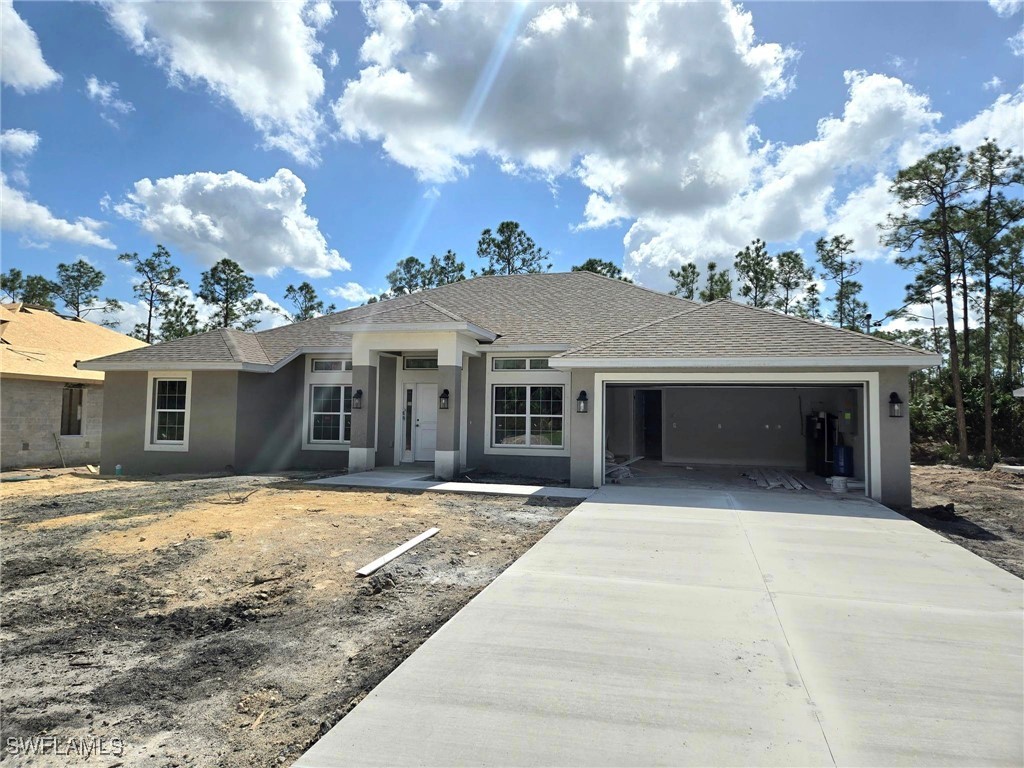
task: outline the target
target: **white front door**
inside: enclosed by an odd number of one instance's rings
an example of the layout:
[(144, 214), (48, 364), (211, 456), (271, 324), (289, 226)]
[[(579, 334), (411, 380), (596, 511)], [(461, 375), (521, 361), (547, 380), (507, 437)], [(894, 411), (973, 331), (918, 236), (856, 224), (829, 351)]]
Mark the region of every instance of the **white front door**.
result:
[(413, 432), (413, 460), (418, 461), (433, 461), (436, 446), (438, 392), (437, 384), (417, 383), (414, 386), (414, 400), (413, 417), (414, 421)]

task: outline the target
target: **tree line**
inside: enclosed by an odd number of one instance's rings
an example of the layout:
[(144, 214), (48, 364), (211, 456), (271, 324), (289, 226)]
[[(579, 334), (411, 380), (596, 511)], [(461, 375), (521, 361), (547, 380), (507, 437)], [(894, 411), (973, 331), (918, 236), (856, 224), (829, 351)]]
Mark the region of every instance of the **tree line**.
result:
[[(968, 153), (955, 146), (940, 148), (895, 175), (889, 188), (902, 209), (879, 224), (882, 242), (899, 254), (895, 262), (910, 274), (903, 305), (873, 319), (858, 279), (863, 266), (849, 237), (839, 234), (817, 240), (811, 262), (795, 249), (770, 254), (765, 242), (757, 238), (735, 255), (731, 271), (709, 261), (703, 275), (692, 261), (668, 272), (676, 296), (706, 302), (735, 296), (749, 304), (938, 352), (943, 365), (911, 374), (910, 410), (915, 441), (936, 443), (948, 458), (991, 465), (999, 454), (1024, 455), (1024, 406), (1010, 394), (1024, 379), (1024, 159), (988, 140)], [(252, 330), (270, 307), (256, 295), (254, 281), (236, 262), (225, 258), (203, 273), (195, 294), (212, 310), (212, 318), (203, 324), (169, 252), (160, 245), (148, 258), (129, 252), (118, 257), (136, 271), (133, 292), (147, 312), (130, 334), (152, 344), (219, 327)], [(538, 246), (517, 221), (504, 221), (495, 229), (484, 229), (477, 243), (477, 257), (486, 264), (470, 272), (452, 249), (425, 262), (413, 256), (402, 258), (386, 276), (388, 288), (368, 304), (479, 276), (546, 272), (551, 266), (549, 252)], [(56, 281), (11, 269), (0, 276), (0, 290), (12, 300), (54, 308), (59, 301), (72, 315), (107, 314), (123, 308), (115, 299), (99, 298), (105, 275), (84, 260), (57, 266)], [(285, 288), (286, 319), (297, 322), (335, 311), (307, 281)], [(615, 262), (592, 258), (571, 268), (632, 282)], [(880, 329), (885, 321), (902, 317), (923, 320), (931, 326), (902, 331)], [(923, 305), (931, 316), (911, 316), (912, 309)]]
[[(146, 320), (138, 323), (127, 334), (149, 343), (172, 340), (219, 328), (231, 328), (247, 331), (254, 329), (267, 311), (282, 313), (289, 322), (297, 322), (335, 311), (335, 305), (326, 305), (309, 282), (286, 286), (284, 299), (293, 309), (281, 311), (256, 296), (255, 281), (235, 261), (224, 258), (202, 273), (195, 296), (202, 300), (210, 311), (209, 321), (201, 322), (195, 302), (190, 299), (190, 286), (181, 276), (179, 267), (173, 264), (170, 252), (159, 243), (149, 257), (140, 257), (138, 253), (121, 253), (119, 260), (132, 266), (135, 273), (132, 290), (145, 312)], [(56, 311), (59, 302), (67, 314), (81, 319), (97, 312), (101, 317), (123, 310), (123, 305), (117, 299), (100, 297), (100, 291), (106, 279), (104, 272), (80, 259), (72, 264), (59, 264), (55, 281), (40, 275), (25, 275), (15, 267), (0, 275), (0, 291), (8, 300), (42, 307)], [(109, 326), (113, 321), (108, 317), (102, 323)]]

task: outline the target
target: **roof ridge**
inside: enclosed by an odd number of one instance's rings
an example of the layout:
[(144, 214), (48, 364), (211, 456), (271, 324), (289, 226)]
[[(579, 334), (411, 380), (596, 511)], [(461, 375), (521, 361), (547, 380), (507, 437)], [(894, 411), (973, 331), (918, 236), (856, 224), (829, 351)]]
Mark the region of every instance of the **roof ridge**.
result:
[(568, 350), (553, 357), (562, 357), (579, 352), (586, 349), (635, 332), (643, 329), (702, 309), (707, 305), (696, 302), (694, 302), (695, 306), (691, 306), (684, 309), (661, 318), (650, 321), (637, 326), (608, 336), (573, 349)]
[(758, 307), (738, 302), (732, 299), (723, 298), (711, 303), (727, 302), (738, 307), (771, 314), (780, 317), (784, 317), (817, 327), (826, 328), (863, 339), (868, 339), (897, 348), (922, 354), (931, 354), (927, 351), (916, 347), (885, 339), (869, 334), (794, 315), (787, 314), (774, 309), (763, 307)]
[(468, 322), (466, 319), (427, 299), (422, 299), (418, 302), (424, 304), (440, 312), (453, 320), (460, 322)]

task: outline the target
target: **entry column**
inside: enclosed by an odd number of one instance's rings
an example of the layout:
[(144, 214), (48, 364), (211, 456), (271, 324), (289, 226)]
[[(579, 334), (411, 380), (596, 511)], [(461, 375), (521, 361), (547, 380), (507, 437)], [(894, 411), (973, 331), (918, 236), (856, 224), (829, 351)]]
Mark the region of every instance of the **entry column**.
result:
[(438, 365), (438, 388), (439, 396), (434, 471), (436, 478), (449, 480), (456, 476), (460, 469), (460, 435), (462, 396), (461, 389), (462, 365)]
[(375, 467), (377, 365), (354, 365), (352, 383), (353, 402), (351, 412), (351, 439), (349, 453), (349, 473), (367, 471)]

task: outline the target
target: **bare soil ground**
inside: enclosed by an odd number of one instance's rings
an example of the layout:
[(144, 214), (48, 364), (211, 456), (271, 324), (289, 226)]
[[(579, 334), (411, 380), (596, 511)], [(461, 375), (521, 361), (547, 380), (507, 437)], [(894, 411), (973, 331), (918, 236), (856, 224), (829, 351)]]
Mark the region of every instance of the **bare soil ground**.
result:
[[(0, 721), (0, 758), (4, 765), (266, 766), (290, 763), (451, 616), (569, 512), (574, 503), (548, 500), (315, 489), (299, 484), (297, 476), (201, 478), (141, 481), (63, 474), (53, 478), (0, 484), (3, 562), (0, 577), (3, 712)], [(44, 759), (8, 754), (8, 739), (43, 735), (66, 739), (99, 736), (124, 740), (125, 755)], [(434, 525), (441, 531), (366, 580), (356, 578), (353, 571)]]
[(1024, 476), (995, 471), (987, 471), (947, 465), (917, 466), (912, 467), (913, 509), (902, 512), (924, 526), (940, 533), (958, 544), (1015, 575), (1024, 578)]

